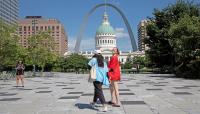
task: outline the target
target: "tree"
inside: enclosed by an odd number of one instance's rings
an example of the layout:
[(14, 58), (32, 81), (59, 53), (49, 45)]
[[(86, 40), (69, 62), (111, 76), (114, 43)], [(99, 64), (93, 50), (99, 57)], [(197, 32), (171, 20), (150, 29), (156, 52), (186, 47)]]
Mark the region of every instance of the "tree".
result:
[(45, 64), (48, 63), (53, 63), (51, 62), (55, 61), (56, 57), (55, 53), (53, 52), (54, 48), (54, 40), (49, 34), (49, 32), (40, 32), (39, 34), (31, 36), (32, 37), (28, 38), (29, 48), (28, 47), (29, 55), (29, 64), (35, 64), (33, 65), (37, 64), (37, 65), (42, 68), (42, 73), (44, 70)]
[[(174, 4), (172, 4), (165, 8), (161, 10), (155, 10), (153, 14), (154, 14), (154, 17), (150, 18), (150, 21), (148, 26), (147, 27), (147, 33), (149, 37), (144, 39), (145, 43), (151, 48), (145, 53), (147, 53), (149, 57), (152, 64), (156, 67), (158, 67), (163, 68), (167, 66), (168, 67), (175, 68), (176, 73), (180, 69), (186, 69), (180, 71), (183, 73), (179, 73), (183, 76), (184, 72), (191, 72), (187, 70), (192, 70), (187, 67), (189, 63), (194, 60), (196, 52), (196, 51), (199, 47), (199, 38), (200, 28), (199, 30), (200, 7), (192, 2), (188, 2), (184, 0), (179, 0)], [(191, 75), (196, 75), (196, 73), (195, 73)], [(192, 43), (197, 42), (194, 44)]]
[(20, 56), (17, 56), (19, 51), (20, 46), (18, 44), (18, 37), (15, 31), (16, 30), (15, 28), (17, 27), (9, 25), (5, 23), (1, 20), (0, 21), (0, 40), (1, 38), (0, 45), (0, 61), (1, 59), (0, 66), (2, 67), (6, 67), (10, 66), (12, 67), (17, 63), (15, 62), (19, 59), (18, 57)]
[(76, 71), (80, 69), (87, 69), (88, 63), (88, 59), (85, 57), (81, 55), (77, 54), (74, 54), (70, 55), (70, 56), (66, 58), (66, 68), (71, 69), (75, 69)]

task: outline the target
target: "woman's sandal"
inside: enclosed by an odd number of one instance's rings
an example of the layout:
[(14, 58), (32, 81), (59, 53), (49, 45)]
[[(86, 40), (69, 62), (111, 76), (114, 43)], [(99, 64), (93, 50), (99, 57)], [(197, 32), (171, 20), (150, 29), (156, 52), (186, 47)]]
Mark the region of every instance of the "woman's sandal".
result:
[(120, 107), (120, 105), (113, 103), (115, 104), (112, 104), (113, 107)]
[(110, 102), (106, 102), (110, 105), (116, 104), (111, 101), (108, 101)]

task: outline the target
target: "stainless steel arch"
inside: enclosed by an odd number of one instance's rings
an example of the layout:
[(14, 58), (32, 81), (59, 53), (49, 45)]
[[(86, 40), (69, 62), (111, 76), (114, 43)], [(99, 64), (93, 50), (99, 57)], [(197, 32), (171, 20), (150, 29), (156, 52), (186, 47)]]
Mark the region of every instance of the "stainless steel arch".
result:
[(109, 3), (105, 4), (99, 4), (94, 7), (90, 10), (88, 14), (85, 15), (84, 19), (79, 32), (77, 39), (76, 38), (75, 52), (79, 52), (80, 45), (82, 38), (83, 35), (88, 21), (89, 17), (97, 8), (105, 6), (105, 5), (113, 8), (120, 14), (123, 19), (124, 22), (127, 28), (131, 42), (133, 52), (134, 51), (138, 50), (137, 49), (136, 43), (134, 37), (131, 27), (127, 19), (123, 13), (119, 8), (112, 4), (108, 4)]

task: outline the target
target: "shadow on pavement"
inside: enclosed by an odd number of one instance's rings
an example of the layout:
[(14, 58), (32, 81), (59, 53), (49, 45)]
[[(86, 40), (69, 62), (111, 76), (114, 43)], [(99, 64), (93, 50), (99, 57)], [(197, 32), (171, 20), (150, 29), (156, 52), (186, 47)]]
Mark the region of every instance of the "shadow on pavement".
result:
[(90, 104), (80, 103), (76, 103), (75, 106), (76, 106), (80, 109), (89, 109), (98, 111), (98, 109), (92, 108)]

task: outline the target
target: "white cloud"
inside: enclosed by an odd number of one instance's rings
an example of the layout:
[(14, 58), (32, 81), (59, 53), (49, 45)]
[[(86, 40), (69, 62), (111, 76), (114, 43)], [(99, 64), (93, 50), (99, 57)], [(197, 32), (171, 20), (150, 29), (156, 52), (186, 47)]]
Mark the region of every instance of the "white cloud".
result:
[(129, 34), (126, 32), (125, 32), (124, 28), (115, 28), (116, 36), (118, 38), (129, 38)]
[[(84, 37), (81, 41), (80, 47), (80, 51), (90, 51), (95, 49), (95, 38), (91, 38), (87, 37), (85, 39)], [(76, 42), (76, 38), (78, 37), (69, 37), (68, 41), (69, 39), (68, 45), (69, 51), (74, 51), (75, 46)]]

